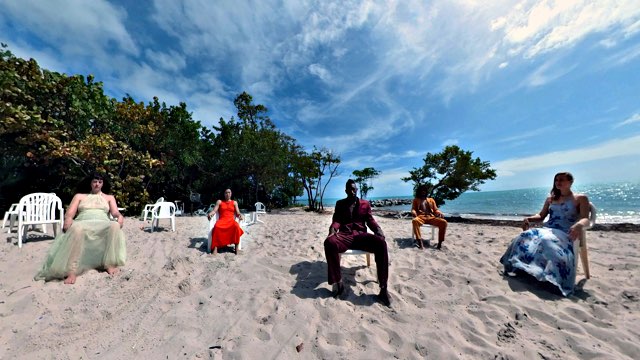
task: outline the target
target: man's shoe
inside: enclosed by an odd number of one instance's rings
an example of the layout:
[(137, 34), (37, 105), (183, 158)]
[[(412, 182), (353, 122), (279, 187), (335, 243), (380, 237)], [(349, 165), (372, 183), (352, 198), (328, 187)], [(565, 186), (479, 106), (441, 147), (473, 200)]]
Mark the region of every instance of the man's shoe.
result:
[(377, 296), (377, 300), (382, 304), (388, 307), (391, 307), (391, 301), (388, 292), (386, 288), (382, 288)]
[(441, 249), (442, 241), (439, 241), (436, 247), (436, 249), (439, 249), (437, 250)]
[(338, 298), (339, 297), (345, 292), (345, 287), (341, 280), (340, 282), (336, 283), (333, 284), (332, 294), (334, 298)]

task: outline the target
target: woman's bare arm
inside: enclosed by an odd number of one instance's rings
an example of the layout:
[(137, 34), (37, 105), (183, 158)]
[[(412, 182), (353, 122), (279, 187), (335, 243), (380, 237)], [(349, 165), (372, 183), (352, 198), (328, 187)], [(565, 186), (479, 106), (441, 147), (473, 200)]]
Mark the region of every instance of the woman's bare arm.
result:
[(80, 201), (86, 197), (86, 194), (75, 194), (65, 214), (63, 229), (65, 231), (72, 225), (74, 217), (76, 216), (78, 208)]

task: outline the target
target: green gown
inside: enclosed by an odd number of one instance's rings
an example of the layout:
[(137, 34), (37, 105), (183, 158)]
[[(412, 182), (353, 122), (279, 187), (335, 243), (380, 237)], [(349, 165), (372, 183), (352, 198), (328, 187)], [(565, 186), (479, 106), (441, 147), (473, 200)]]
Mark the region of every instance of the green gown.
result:
[(40, 280), (64, 279), (71, 271), (78, 275), (89, 269), (105, 269), (109, 267), (118, 267), (125, 264), (126, 256), (125, 236), (118, 223), (110, 220), (108, 215), (109, 209), (108, 203), (101, 194), (90, 194), (78, 204), (78, 213), (72, 224), (65, 233), (58, 235), (48, 252), (46, 260), (35, 279)]

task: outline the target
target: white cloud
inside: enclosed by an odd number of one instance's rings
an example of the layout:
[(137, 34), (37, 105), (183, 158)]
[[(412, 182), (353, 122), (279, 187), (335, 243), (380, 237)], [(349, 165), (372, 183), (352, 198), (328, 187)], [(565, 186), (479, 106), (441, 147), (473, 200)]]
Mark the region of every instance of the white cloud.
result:
[(150, 49), (145, 49), (145, 55), (149, 62), (154, 64), (158, 67), (167, 71), (172, 72), (177, 72), (184, 69), (186, 66), (186, 60), (185, 56), (175, 51), (164, 52), (154, 51)]
[(554, 129), (556, 125), (550, 125), (548, 126), (532, 129), (522, 129), (519, 134), (500, 139), (495, 140), (496, 143), (521, 142), (519, 141), (527, 139), (534, 137), (536, 137), (542, 134), (550, 134), (552, 129)]
[(608, 57), (606, 61), (604, 61), (605, 66), (609, 67), (614, 65), (618, 66), (629, 63), (639, 57), (640, 57), (640, 44), (632, 46), (619, 51)]
[(101, 56), (109, 51), (121, 51), (136, 56), (139, 52), (138, 47), (124, 25), (127, 14), (124, 10), (103, 0), (88, 1), (74, 0), (63, 1), (7, 0), (2, 5), (4, 14), (20, 20), (21, 25), (28, 29), (49, 45), (54, 47), (68, 56), (76, 55), (85, 56)]
[(521, 85), (531, 87), (537, 87), (542, 86), (555, 80), (561, 77), (570, 72), (578, 66), (576, 65), (566, 66), (561, 66), (557, 65), (555, 60), (551, 60), (544, 63), (537, 68), (530, 74), (526, 77)]
[(613, 126), (615, 127), (612, 128), (616, 128), (634, 123), (640, 122), (640, 113), (636, 113), (631, 116), (623, 121)]
[(611, 140), (592, 146), (562, 151), (555, 151), (533, 156), (503, 160), (493, 163), (493, 167), (498, 171), (501, 176), (510, 176), (523, 172), (557, 166), (583, 163), (588, 161), (599, 160), (630, 155), (640, 155), (640, 135), (636, 135), (628, 138)]
[(560, 48), (573, 46), (590, 34), (600, 32), (617, 26), (623, 35), (637, 31), (637, 20), (640, 13), (640, 8), (635, 0), (601, 1), (594, 0), (532, 1), (525, 1), (510, 10), (508, 14), (497, 18), (494, 22), (498, 22), (502, 25), (496, 30), (503, 30), (505, 43), (518, 54), (523, 53), (525, 57), (533, 57)]
[(332, 81), (332, 77), (330, 72), (326, 68), (319, 64), (314, 64), (308, 65), (309, 72), (314, 75), (321, 79), (324, 82), (330, 84)]

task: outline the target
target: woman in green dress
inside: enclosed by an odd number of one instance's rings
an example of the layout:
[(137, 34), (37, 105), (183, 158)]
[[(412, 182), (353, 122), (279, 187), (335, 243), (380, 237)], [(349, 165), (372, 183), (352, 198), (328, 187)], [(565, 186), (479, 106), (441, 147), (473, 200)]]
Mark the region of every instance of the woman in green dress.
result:
[[(91, 190), (89, 194), (83, 194), (79, 193), (74, 196), (65, 215), (63, 229), (64, 233), (57, 236), (40, 271), (36, 276), (36, 280), (64, 279), (64, 284), (74, 284), (77, 276), (89, 269), (104, 269), (110, 275), (115, 274), (120, 266), (124, 265), (126, 258), (126, 250), (125, 237), (122, 229), (124, 218), (119, 212), (114, 196), (103, 193), (104, 177), (96, 172), (91, 179)], [(109, 219), (110, 215), (118, 221), (113, 221)]]

